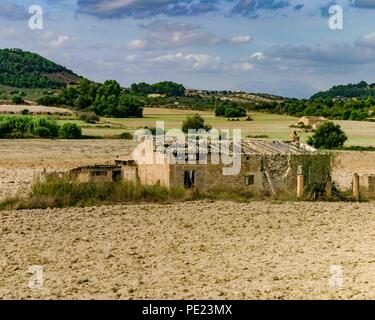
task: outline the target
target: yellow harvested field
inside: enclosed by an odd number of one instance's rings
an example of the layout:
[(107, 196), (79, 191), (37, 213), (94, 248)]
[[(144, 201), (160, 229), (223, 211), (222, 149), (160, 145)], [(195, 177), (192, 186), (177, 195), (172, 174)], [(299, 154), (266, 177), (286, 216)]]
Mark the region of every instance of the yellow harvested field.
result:
[(9, 112), (19, 113), (23, 110), (27, 109), (31, 113), (45, 113), (58, 114), (62, 113), (67, 114), (73, 114), (75, 113), (71, 110), (66, 108), (52, 107), (43, 106), (31, 105), (0, 105), (0, 113)]

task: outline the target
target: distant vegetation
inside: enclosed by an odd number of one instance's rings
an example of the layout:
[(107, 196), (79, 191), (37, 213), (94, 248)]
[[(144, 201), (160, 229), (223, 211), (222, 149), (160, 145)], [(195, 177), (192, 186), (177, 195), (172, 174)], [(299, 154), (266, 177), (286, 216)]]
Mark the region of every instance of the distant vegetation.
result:
[(81, 129), (75, 124), (67, 123), (60, 127), (55, 120), (51, 118), (26, 116), (22, 115), (23, 116), (0, 116), (0, 138), (8, 138), (12, 139), (36, 137), (47, 138), (57, 138), (59, 137), (69, 139), (81, 138)]
[(143, 112), (144, 102), (138, 98), (129, 94), (129, 93), (122, 89), (117, 81), (113, 80), (109, 80), (102, 84), (97, 84), (84, 79), (79, 81), (76, 86), (70, 86), (62, 91), (59, 95), (48, 95), (43, 97), (38, 100), (38, 103), (42, 105), (51, 106), (64, 105), (72, 107), (80, 111), (93, 112), (97, 115), (110, 117), (125, 118), (139, 118), (143, 117)]
[(137, 83), (133, 83), (131, 86), (131, 93), (136, 94), (146, 95), (151, 94), (158, 94), (170, 96), (184, 96), (185, 94), (185, 87), (181, 84), (176, 83), (168, 81), (165, 81), (153, 84), (148, 84), (143, 82), (136, 84)]
[(65, 87), (67, 83), (74, 83), (80, 78), (70, 70), (60, 65), (54, 63), (34, 53), (23, 51), (19, 49), (0, 49), (0, 84), (21, 88), (60, 88)]
[(366, 99), (346, 99), (348, 100), (340, 99), (336, 100), (331, 98), (320, 98), (313, 100), (300, 100), (294, 99), (278, 103), (263, 103), (254, 107), (255, 110), (279, 114), (286, 114), (297, 117), (306, 116), (322, 116), (327, 118), (337, 120), (356, 120), (358, 121), (365, 120), (372, 117), (375, 111), (375, 100), (370, 97)]
[(228, 118), (232, 118), (245, 117), (247, 113), (245, 109), (244, 108), (239, 106), (236, 102), (225, 101), (223, 102), (219, 102), (219, 103), (215, 110), (215, 115), (218, 116), (223, 116)]
[(326, 91), (319, 92), (315, 94), (311, 97), (311, 101), (319, 98), (360, 98), (364, 99), (370, 97), (375, 97), (375, 83), (367, 84), (364, 80), (356, 84), (338, 85)]

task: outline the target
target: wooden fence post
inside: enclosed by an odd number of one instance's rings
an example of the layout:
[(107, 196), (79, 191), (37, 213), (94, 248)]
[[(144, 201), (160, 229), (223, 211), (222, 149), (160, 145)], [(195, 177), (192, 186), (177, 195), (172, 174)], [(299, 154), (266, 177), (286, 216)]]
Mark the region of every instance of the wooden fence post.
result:
[(298, 166), (297, 173), (297, 199), (302, 199), (304, 195), (304, 181), (303, 170), (302, 166)]
[(359, 176), (356, 172), (353, 177), (352, 188), (352, 200), (355, 201), (359, 201), (360, 197), (360, 193), (359, 188), (360, 190), (359, 180)]

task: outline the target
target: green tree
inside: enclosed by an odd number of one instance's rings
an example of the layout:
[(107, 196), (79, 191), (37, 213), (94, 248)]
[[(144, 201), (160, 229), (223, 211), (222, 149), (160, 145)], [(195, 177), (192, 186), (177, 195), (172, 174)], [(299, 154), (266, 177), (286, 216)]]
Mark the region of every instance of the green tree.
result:
[(24, 103), (24, 101), (22, 97), (18, 95), (14, 95), (13, 97), (12, 95), (12, 103), (18, 105)]
[(200, 129), (204, 129), (207, 131), (211, 129), (211, 126), (205, 124), (205, 120), (199, 115), (197, 114), (191, 117), (187, 117), (185, 121), (183, 122), (182, 126), (182, 130), (184, 133), (188, 133), (188, 130), (191, 129), (199, 130)]
[(120, 96), (117, 115), (120, 117), (129, 118), (141, 118), (143, 117), (143, 113), (144, 103), (140, 100), (134, 97), (124, 94)]
[(321, 149), (332, 149), (342, 147), (348, 138), (339, 125), (336, 125), (332, 122), (326, 122), (318, 127), (314, 134), (308, 139), (308, 144), (316, 148)]
[(64, 123), (66, 124), (62, 125), (59, 131), (59, 135), (61, 138), (68, 139), (76, 139), (81, 138), (82, 134), (81, 128), (74, 123)]

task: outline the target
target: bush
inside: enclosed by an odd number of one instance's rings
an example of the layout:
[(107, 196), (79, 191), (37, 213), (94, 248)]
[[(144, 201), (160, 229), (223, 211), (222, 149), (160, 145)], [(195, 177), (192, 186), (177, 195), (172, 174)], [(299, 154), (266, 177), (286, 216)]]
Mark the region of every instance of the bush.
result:
[(321, 149), (330, 149), (339, 148), (343, 146), (345, 142), (348, 138), (347, 137), (339, 125), (336, 125), (332, 122), (326, 122), (318, 127), (313, 136), (309, 137), (308, 144), (316, 148)]
[(61, 138), (68, 139), (77, 139), (81, 138), (82, 134), (81, 128), (75, 124), (73, 123), (64, 123), (66, 124), (62, 125), (59, 131), (59, 135)]
[(87, 123), (94, 124), (99, 121), (100, 121), (100, 118), (93, 112), (89, 112), (91, 113), (81, 113), (79, 116), (80, 120), (81, 120)]
[(59, 126), (54, 119), (44, 118), (34, 118), (30, 116), (20, 115), (22, 116), (0, 116), (0, 138), (21, 138), (34, 136), (43, 137), (57, 137), (59, 132)]
[(198, 131), (199, 129), (203, 129), (207, 131), (211, 130), (211, 126), (205, 125), (205, 121), (200, 115), (196, 114), (195, 116), (189, 117), (183, 122), (182, 127), (182, 131), (187, 134), (189, 129), (194, 129)]
[(0, 138), (7, 138), (8, 136), (12, 131), (12, 126), (10, 121), (8, 120), (3, 120), (1, 121), (0, 122)]
[(129, 132), (124, 132), (120, 134), (119, 137), (121, 139), (125, 139), (129, 140), (133, 139), (133, 135)]
[(246, 115), (246, 110), (240, 107), (235, 107), (237, 108), (226, 108), (224, 114), (225, 117), (230, 118), (234, 118), (245, 117)]
[(223, 116), (228, 118), (232, 118), (245, 117), (246, 115), (246, 110), (242, 107), (241, 107), (235, 102), (228, 102), (226, 101), (221, 103), (216, 107), (215, 111), (215, 115), (218, 116)]
[(55, 106), (61, 104), (60, 98), (58, 96), (54, 96), (48, 95), (46, 96), (44, 96), (38, 99), (37, 102), (39, 105), (46, 106)]
[(39, 137), (46, 138), (47, 138), (51, 137), (51, 133), (49, 129), (46, 127), (38, 127), (34, 130), (34, 134)]
[(20, 104), (24, 103), (24, 101), (22, 97), (18, 95), (14, 95), (13, 97), (12, 95), (12, 103), (19, 105)]
[(27, 109), (23, 109), (20, 113), (23, 115), (27, 115), (31, 112)]
[(33, 120), (33, 127), (34, 129), (32, 133), (33, 133), (38, 136), (43, 137), (38, 134), (35, 133), (35, 130), (40, 127), (46, 128), (49, 130), (50, 134), (48, 137), (58, 137), (59, 135), (59, 130), (60, 128), (56, 121), (56, 120), (42, 117), (44, 118), (37, 118)]

